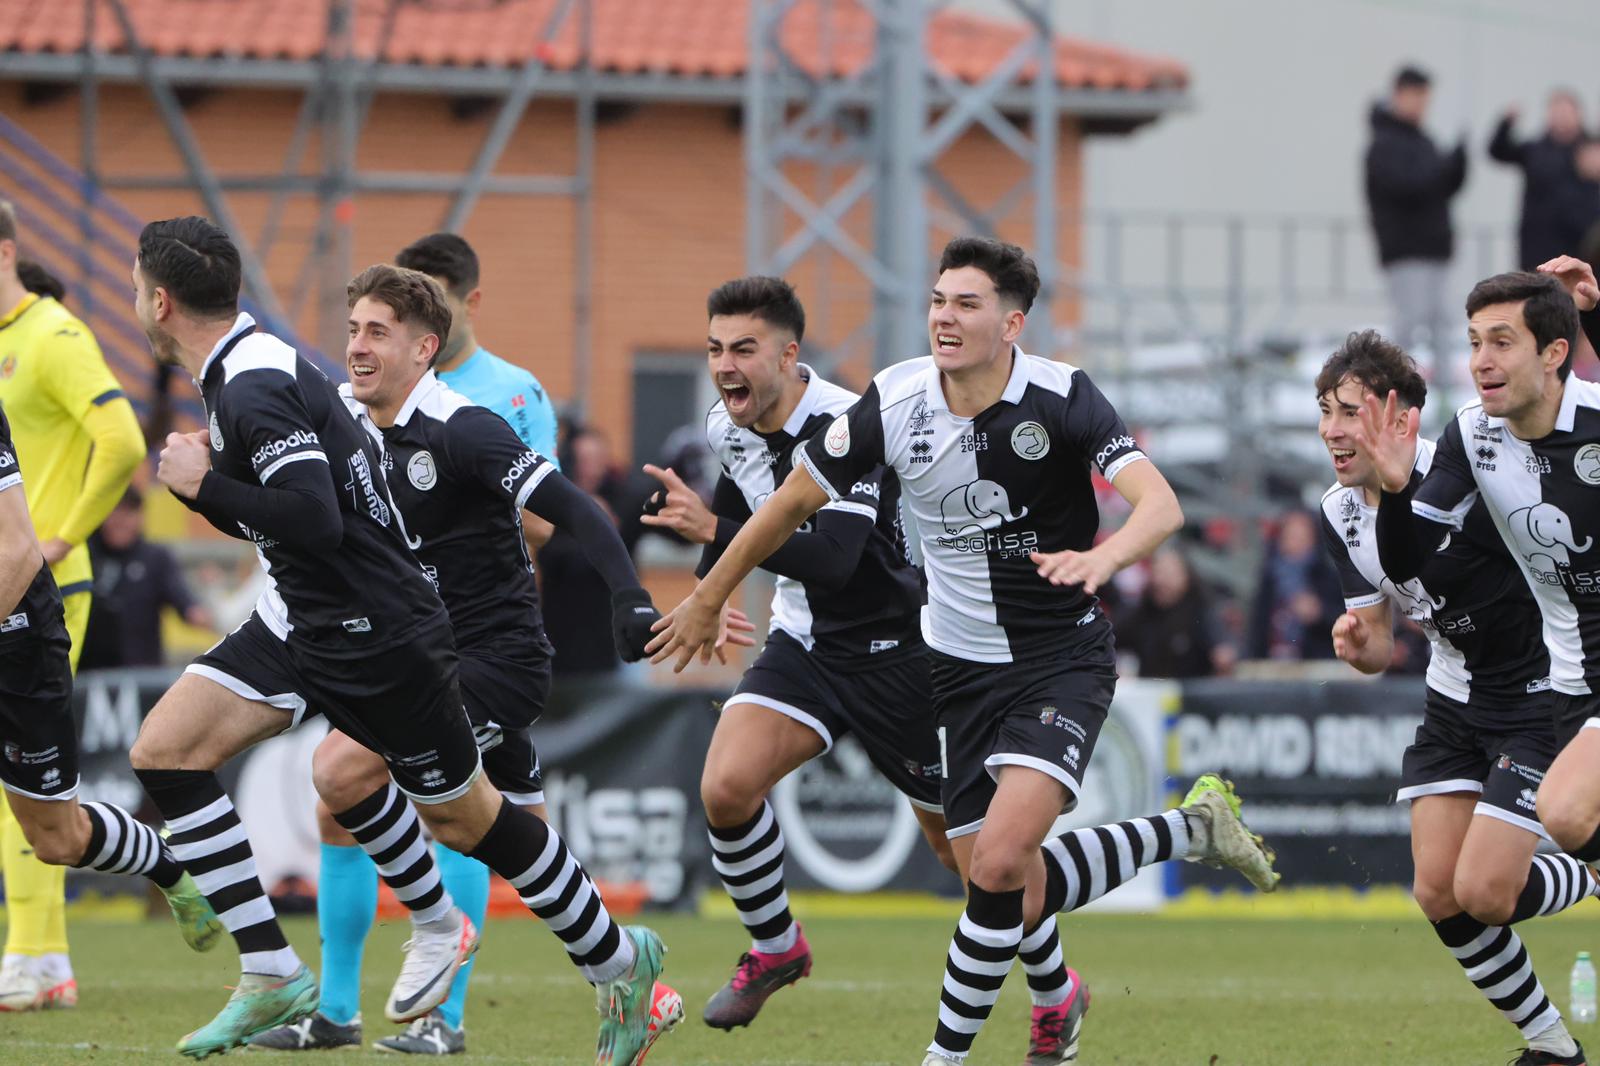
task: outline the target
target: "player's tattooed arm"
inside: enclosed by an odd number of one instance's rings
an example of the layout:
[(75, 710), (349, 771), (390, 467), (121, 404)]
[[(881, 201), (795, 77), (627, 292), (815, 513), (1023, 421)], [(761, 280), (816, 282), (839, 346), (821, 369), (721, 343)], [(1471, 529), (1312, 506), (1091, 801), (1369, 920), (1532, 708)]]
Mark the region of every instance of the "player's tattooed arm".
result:
[(797, 467), (738, 533), (713, 568), (690, 595), (656, 625), (657, 635), (646, 648), (655, 664), (674, 658), (674, 672), (680, 672), (698, 655), (702, 662), (709, 662), (716, 645), (722, 608), (742, 580), (790, 537), (804, 521), (830, 501), (828, 495), (803, 467)]
[(1170, 485), (1151, 461), (1136, 461), (1117, 472), (1111, 484), (1134, 508), (1121, 528), (1087, 552), (1030, 553), (1030, 558), (1037, 566), (1039, 575), (1053, 585), (1080, 585), (1085, 593), (1092, 595), (1123, 568), (1149, 556), (1169, 537), (1181, 528), (1184, 520), (1180, 503)]

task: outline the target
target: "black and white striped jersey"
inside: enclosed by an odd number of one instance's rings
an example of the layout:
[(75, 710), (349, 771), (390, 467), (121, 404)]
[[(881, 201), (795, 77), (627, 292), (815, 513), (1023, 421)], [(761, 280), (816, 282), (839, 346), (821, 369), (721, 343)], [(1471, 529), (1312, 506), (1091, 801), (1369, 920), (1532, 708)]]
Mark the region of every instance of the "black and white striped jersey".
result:
[[(49, 624), (61, 622), (63, 609), (61, 599), (50, 568), (44, 564), (41, 555), (38, 559), (38, 569), (20, 601), (12, 604), (0, 604), (0, 646), (41, 638)], [(23, 480), (12, 439), (9, 422), (0, 408), (0, 492), (11, 489), (22, 490)]]
[(832, 499), (844, 499), (852, 483), (882, 463), (899, 475), (907, 537), (919, 540), (929, 588), (922, 633), (930, 646), (951, 656), (978, 662), (1006, 662), (1043, 655), (1059, 648), (1061, 635), (1101, 618), (1097, 599), (1076, 586), (1053, 586), (1039, 576), (1029, 553), (1091, 549), (1100, 523), (1090, 469), (1109, 479), (1144, 456), (1115, 410), (1082, 370), (1014, 350), (1012, 371), (1000, 401), (971, 419), (950, 412), (933, 358), (923, 356), (880, 371), (859, 402), (808, 442), (801, 461)]
[[(1528, 695), (1549, 689), (1549, 657), (1540, 640), (1540, 614), (1516, 563), (1509, 555), (1481, 501), (1469, 511), (1459, 532), (1451, 532), (1428, 558), (1419, 577), (1397, 583), (1387, 576), (1380, 562), (1376, 530), (1378, 507), (1367, 503), (1363, 488), (1334, 485), (1322, 498), (1324, 543), (1339, 572), (1347, 610), (1375, 606), (1388, 598), (1394, 609), (1421, 627), (1431, 643), (1427, 685), (1446, 697), (1487, 713), (1470, 724), (1490, 728), (1520, 721), (1547, 721), (1548, 707)], [(1419, 439), (1411, 485), (1419, 486), (1433, 464), (1434, 443)]]
[[(921, 575), (908, 559), (900, 517), (900, 484), (895, 475), (878, 464), (848, 482), (844, 491), (801, 528), (763, 567), (778, 575), (771, 611), (770, 629), (784, 631), (819, 656), (833, 660), (851, 660), (919, 642), (919, 613), (923, 599)], [(798, 405), (780, 430), (769, 434), (734, 425), (720, 400), (707, 412), (707, 440), (722, 469), (712, 506), (719, 519), (719, 536), (704, 552), (699, 573), (706, 574), (739, 528), (789, 474), (804, 442), (857, 402), (859, 396), (825, 380), (803, 364), (800, 371), (810, 379)], [(825, 555), (841, 543), (861, 544), (858, 562), (851, 571)]]
[[(1600, 505), (1600, 385), (1573, 377), (1567, 379), (1554, 431), (1538, 441), (1523, 441), (1514, 436), (1503, 419), (1488, 416), (1476, 401), (1463, 407), (1442, 435), (1428, 475), (1414, 493), (1412, 507), (1415, 515), (1457, 531), (1481, 497), (1542, 611), (1543, 639), (1551, 658), (1551, 684), (1556, 692), (1578, 695), (1600, 690)], [(1515, 639), (1538, 639), (1517, 633)]]
[(269, 583), (256, 603), (256, 612), (277, 638), (311, 648), (323, 655), (361, 655), (398, 645), (428, 626), (446, 624), (445, 608), (410, 550), (381, 469), (378, 444), (353, 420), (328, 376), (278, 338), (256, 331), (252, 317), (241, 313), (231, 331), (208, 356), (199, 379), (207, 414), (212, 473), (248, 485), (273, 489), (290, 470), (298, 476), (312, 464), (331, 482), (343, 534), (333, 551), (320, 551), (263, 533), (226, 508), (206, 505), (205, 486), (194, 506), (224, 532), (253, 542)]
[(522, 512), (533, 492), (555, 469), (548, 459), (527, 447), (503, 418), (442, 384), (431, 369), (420, 379), (396, 415), (394, 425), (379, 430), (346, 383), (338, 390), (351, 414), (383, 442), (382, 466), (413, 550), (443, 598), (459, 649), (494, 638), (525, 637), (534, 647), (543, 643), (538, 592), (522, 529)]

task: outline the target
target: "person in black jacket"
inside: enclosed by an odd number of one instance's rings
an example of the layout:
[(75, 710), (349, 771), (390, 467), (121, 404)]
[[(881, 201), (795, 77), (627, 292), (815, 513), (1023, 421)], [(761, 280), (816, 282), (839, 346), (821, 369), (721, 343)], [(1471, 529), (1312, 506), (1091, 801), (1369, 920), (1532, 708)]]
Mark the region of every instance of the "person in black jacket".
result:
[(1408, 349), (1425, 347), (1436, 356), (1443, 350), (1455, 317), (1444, 292), (1454, 244), (1449, 202), (1462, 189), (1468, 167), (1464, 141), (1448, 153), (1441, 150), (1421, 127), (1430, 99), (1430, 78), (1421, 70), (1408, 66), (1398, 72), (1389, 102), (1374, 105), (1370, 118), (1372, 137), (1365, 160), (1366, 193), (1380, 259), (1395, 314), (1394, 336)]
[(1558, 88), (1548, 97), (1546, 131), (1536, 140), (1518, 140), (1514, 128), (1520, 111), (1515, 107), (1508, 108), (1496, 129), (1489, 146), (1490, 158), (1519, 167), (1525, 176), (1518, 236), (1519, 267), (1527, 271), (1580, 245), (1592, 216), (1586, 220), (1573, 214), (1572, 204), (1597, 198), (1597, 187), (1579, 173), (1576, 156), (1583, 134), (1581, 103), (1572, 91)]
[(1334, 658), (1331, 627), (1344, 609), (1339, 577), (1321, 548), (1317, 520), (1307, 511), (1297, 509), (1287, 512), (1280, 521), (1277, 532), (1264, 557), (1251, 617), (1247, 651), (1250, 658), (1300, 661)]

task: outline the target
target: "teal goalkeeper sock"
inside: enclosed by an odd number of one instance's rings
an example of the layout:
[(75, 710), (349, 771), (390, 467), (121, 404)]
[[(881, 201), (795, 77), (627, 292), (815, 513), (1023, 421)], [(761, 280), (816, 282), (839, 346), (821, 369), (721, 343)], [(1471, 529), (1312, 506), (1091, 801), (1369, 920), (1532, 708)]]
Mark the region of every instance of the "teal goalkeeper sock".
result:
[[(490, 872), (483, 863), (440, 845), (435, 845), (435, 854), (445, 888), (482, 934), (489, 896)], [(454, 1029), (463, 1025), (464, 1008), (470, 976), (474, 963), (475, 956), (463, 965), (455, 976), (449, 997), (438, 1009), (441, 1016)]]
[(361, 969), (365, 940), (374, 920), (377, 906), (379, 878), (376, 866), (359, 846), (336, 846), (323, 843), (321, 847), (321, 863), (317, 897), (319, 930), (321, 938), (321, 1013), (331, 1021), (348, 1025), (359, 1014)]

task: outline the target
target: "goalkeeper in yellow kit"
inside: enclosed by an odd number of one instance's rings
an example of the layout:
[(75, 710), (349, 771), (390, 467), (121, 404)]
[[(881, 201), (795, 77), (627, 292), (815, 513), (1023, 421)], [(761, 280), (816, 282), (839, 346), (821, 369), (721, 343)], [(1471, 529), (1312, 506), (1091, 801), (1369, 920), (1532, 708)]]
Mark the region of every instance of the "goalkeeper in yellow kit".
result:
[[(18, 460), (29, 473), (23, 487), (41, 546), (62, 595), (74, 670), (82, 645), (91, 600), (91, 563), (85, 542), (122, 496), (146, 449), (132, 408), (88, 328), (53, 298), (28, 292), (17, 275), (18, 237), (14, 208), (0, 200), (0, 400), (11, 423)], [(6, 895), (7, 935), (0, 971), (0, 1011), (75, 1006), (78, 994), (67, 954), (63, 867), (46, 865), (35, 858), (9, 809), (0, 804), (0, 862)], [(1, 757), (21, 757), (25, 753), (6, 751)]]

